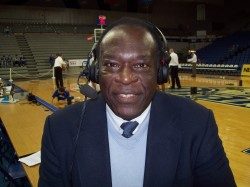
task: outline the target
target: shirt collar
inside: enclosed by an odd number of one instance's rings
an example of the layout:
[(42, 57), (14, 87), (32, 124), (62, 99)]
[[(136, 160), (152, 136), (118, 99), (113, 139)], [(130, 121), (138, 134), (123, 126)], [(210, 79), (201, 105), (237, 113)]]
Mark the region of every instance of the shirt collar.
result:
[[(106, 103), (106, 110), (107, 118), (109, 118), (109, 119), (114, 127), (115, 127), (115, 129), (121, 133), (123, 132), (123, 131), (120, 126), (123, 124), (121, 123), (127, 122), (129, 122), (125, 120), (116, 115)], [(129, 121), (137, 121), (139, 124), (135, 130), (134, 129), (133, 134), (137, 132), (140, 127), (142, 123), (146, 120), (148, 115), (150, 115), (151, 104), (151, 102), (147, 108), (146, 108), (142, 114), (135, 118)]]

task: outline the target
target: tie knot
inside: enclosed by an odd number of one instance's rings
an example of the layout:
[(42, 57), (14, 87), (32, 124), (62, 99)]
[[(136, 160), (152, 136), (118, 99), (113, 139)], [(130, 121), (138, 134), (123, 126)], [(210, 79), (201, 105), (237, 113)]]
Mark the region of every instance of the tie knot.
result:
[(130, 122), (126, 122), (122, 123), (121, 128), (124, 130), (122, 136), (127, 137), (125, 138), (129, 138), (133, 135), (132, 133), (136, 128), (138, 126), (138, 122), (136, 121), (128, 121)]

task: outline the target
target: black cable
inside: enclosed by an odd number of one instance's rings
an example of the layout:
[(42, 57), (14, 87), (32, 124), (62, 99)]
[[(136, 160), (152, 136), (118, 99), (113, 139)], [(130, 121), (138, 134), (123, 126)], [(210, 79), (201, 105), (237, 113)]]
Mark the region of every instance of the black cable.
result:
[(70, 167), (70, 181), (72, 187), (72, 172), (74, 164), (74, 160), (77, 148), (77, 147), (79, 136), (83, 122), (83, 120), (85, 112), (86, 107), (87, 97), (85, 97), (81, 113), (80, 122), (77, 132), (74, 143), (73, 148), (73, 152), (72, 161)]

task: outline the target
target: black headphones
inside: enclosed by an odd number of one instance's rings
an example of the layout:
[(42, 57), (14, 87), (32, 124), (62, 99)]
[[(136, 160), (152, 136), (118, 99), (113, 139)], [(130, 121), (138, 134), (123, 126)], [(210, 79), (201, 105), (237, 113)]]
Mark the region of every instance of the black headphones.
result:
[[(161, 31), (154, 25), (150, 23), (147, 23), (152, 26), (161, 39), (162, 43), (161, 50), (161, 56), (158, 69), (157, 76), (157, 83), (160, 85), (165, 83), (168, 82), (169, 78), (169, 70), (168, 65), (171, 59), (171, 58), (167, 50), (167, 41), (165, 37)], [(96, 53), (96, 42), (89, 53), (88, 59), (86, 65), (86, 70), (89, 72), (86, 72), (88, 81), (91, 81), (95, 83), (99, 83), (99, 67), (97, 58)], [(92, 54), (94, 58), (94, 60), (90, 65), (90, 60), (92, 59)]]

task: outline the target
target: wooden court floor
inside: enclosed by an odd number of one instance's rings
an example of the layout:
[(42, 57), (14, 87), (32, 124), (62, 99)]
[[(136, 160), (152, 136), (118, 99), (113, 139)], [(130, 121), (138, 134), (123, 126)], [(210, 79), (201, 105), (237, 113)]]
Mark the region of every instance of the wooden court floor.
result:
[[(250, 108), (245, 108), (233, 106), (211, 102), (199, 100), (194, 101), (212, 110), (214, 113), (218, 126), (219, 130), (219, 134), (223, 142), (226, 154), (229, 159), (230, 165), (234, 174), (236, 182), (239, 187), (250, 187), (250, 155), (244, 153), (241, 151), (250, 148), (250, 131), (249, 124)], [(214, 77), (198, 76), (195, 78), (191, 78), (190, 75), (181, 74), (181, 82), (182, 86), (197, 86), (201, 87), (222, 86), (239, 86), (239, 77)], [(51, 103), (51, 97), (56, 87), (52, 78), (44, 80), (14, 81), (15, 84), (24, 89), (34, 94), (49, 103)], [(66, 89), (70, 91), (71, 94), (81, 100), (83, 100), (83, 96), (79, 92), (75, 91), (77, 88), (77, 77), (68, 77), (64, 78), (64, 82)], [(55, 102), (54, 105), (60, 108), (64, 106)], [(165, 84), (165, 89), (171, 85), (169, 83)]]

